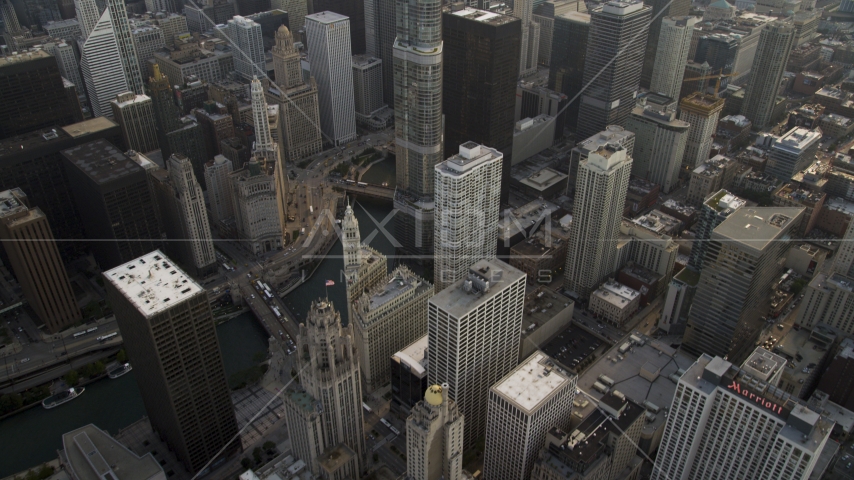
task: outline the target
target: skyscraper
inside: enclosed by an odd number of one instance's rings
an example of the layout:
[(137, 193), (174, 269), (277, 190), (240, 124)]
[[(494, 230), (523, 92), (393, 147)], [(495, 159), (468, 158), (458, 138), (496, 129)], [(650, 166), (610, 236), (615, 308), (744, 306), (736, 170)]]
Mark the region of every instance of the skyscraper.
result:
[(219, 34), (230, 40), (234, 47), (241, 52), (234, 55), (234, 70), (239, 76), (248, 81), (259, 75), (266, 76), (266, 65), (261, 25), (251, 19), (240, 16), (235, 16), (227, 21), (227, 25), (219, 25), (215, 27)]
[(648, 0), (644, 2), (652, 8), (649, 30), (649, 35), (644, 54), (640, 85), (645, 88), (649, 88), (658, 50), (658, 44), (662, 22), (665, 17), (678, 17), (690, 15), (691, 5), (691, 0)]
[(114, 311), (137, 381), (146, 411), (153, 428), (190, 472), (198, 472), (224, 448), (223, 455), (228, 455), (241, 448), (239, 440), (232, 442), (237, 433), (237, 425), (217, 339), (217, 334), (206, 290), (187, 275), (159, 250), (155, 250), (103, 273), (107, 299)]
[(179, 239), (185, 245), (184, 249), (189, 251), (185, 263), (193, 268), (195, 276), (205, 276), (217, 272), (217, 264), (205, 202), (204, 194), (195, 176), (192, 165), (187, 156), (180, 154), (173, 154), (168, 160), (168, 168), (174, 200), (177, 204), (181, 222), (180, 226), (182, 235)]
[(393, 66), (394, 62), (393, 48), (397, 34), (396, 13), (396, 2), (392, 0), (365, 0), (366, 46), (366, 53), (380, 58), (383, 63), (383, 86), (384, 102), (392, 107), (395, 103)]
[(85, 86), (81, 78), (77, 55), (72, 44), (65, 41), (55, 43), (49, 43), (45, 45), (46, 49), (55, 57), (62, 77), (73, 83), (78, 90), (79, 94), (85, 95), (83, 90)]
[(792, 228), (799, 223), (804, 207), (742, 207), (731, 214), (712, 231), (706, 250), (698, 287), (689, 316), (682, 349), (694, 355), (707, 354), (727, 357), (735, 361), (741, 361), (748, 355), (764, 323), (760, 318), (768, 308), (764, 302), (771, 290), (772, 283), (779, 274), (778, 263), (787, 250)]
[(578, 168), (575, 195), (576, 201), (568, 245), (564, 285), (568, 290), (576, 292), (580, 299), (586, 299), (612, 271), (614, 265), (621, 221), (632, 167), (632, 160), (623, 146), (608, 144), (588, 153), (586, 159), (580, 161)]
[(741, 113), (753, 123), (754, 128), (764, 128), (772, 122), (772, 115), (780, 82), (791, 52), (795, 35), (795, 28), (791, 25), (777, 21), (763, 26), (760, 35), (759, 42), (751, 69), (754, 73), (751, 78), (744, 97)]
[(340, 480), (359, 478), (365, 465), (365, 450), (363, 430), (362, 397), (359, 359), (351, 327), (342, 327), (340, 315), (328, 299), (313, 302), (304, 323), (300, 323), (297, 341), (297, 367), (300, 376), (299, 389), (294, 388), (286, 390), (283, 396), (289, 436), (296, 456), (306, 462), (310, 471), (318, 476), (323, 472), (325, 478)]
[(244, 248), (255, 255), (259, 255), (276, 249), (282, 246), (282, 225), (279, 220), (279, 210), (274, 177), (264, 173), (256, 158), (252, 157), (242, 169), (235, 171), (231, 174), (232, 189), (232, 195), (237, 233)]
[(709, 159), (713, 140), (712, 135), (716, 132), (719, 115), (724, 106), (724, 99), (718, 98), (713, 95), (699, 92), (695, 92), (680, 101), (680, 113), (679, 118), (689, 124), (688, 137), (682, 163), (684, 170), (691, 171)]
[(352, 56), (350, 45), (349, 19), (342, 15), (327, 11), (306, 16), (306, 33), (310, 51), (309, 59), (313, 76), (317, 81), (321, 131), (335, 147), (356, 139), (355, 110), (353, 95)]
[(407, 456), (407, 478), (413, 480), (429, 480), (441, 478), (447, 480), (461, 480), (465, 478), (462, 472), (464, 425), (464, 418), (455, 402), (449, 398), (449, 385), (430, 385), (424, 395), (424, 399), (416, 404), (406, 422)]
[(396, 235), (406, 253), (424, 256), (432, 254), (434, 165), (443, 160), (444, 132), (442, 109), (443, 47), (441, 25), (441, 0), (408, 0), (397, 2), (397, 37), (394, 44), (394, 96), (397, 188), (394, 205), (400, 211), (396, 216)]
[(0, 0), (0, 18), (3, 22), (5, 31), (8, 35), (13, 36), (18, 35), (22, 29), (18, 18), (11, 0)]
[(56, 333), (80, 321), (82, 317), (58, 248), (48, 221), (41, 209), (30, 205), (26, 195), (19, 189), (0, 191), (0, 237), (15, 276), (20, 286), (25, 299), (49, 332)]
[(775, 177), (783, 183), (788, 183), (793, 175), (805, 169), (815, 160), (817, 151), (821, 142), (822, 135), (821, 130), (811, 130), (799, 127), (795, 127), (790, 130), (780, 137), (774, 137), (768, 156), (768, 160), (765, 172)]
[(382, 62), (379, 58), (367, 55), (354, 55), (352, 65), (354, 88), (354, 94), (355, 112), (358, 123), (370, 125), (371, 117), (381, 109), (388, 106), (383, 102), (382, 81)]
[(439, 378), (445, 378), (448, 386), (448, 396), (455, 401), (465, 417), (466, 424), (463, 448), (471, 449), (486, 432), (488, 389), (518, 365), (518, 350), (522, 326), (526, 275), (508, 264), (496, 259), (476, 261), (470, 268), (468, 277), (461, 279), (428, 300), (428, 333), (429, 337), (428, 358), (428, 376), (430, 384), (437, 384)]
[(588, 86), (580, 100), (577, 134), (579, 138), (586, 138), (603, 130), (610, 124), (622, 125), (631, 113), (639, 84), (644, 53), (649, 27), (651, 8), (640, 1), (622, 2), (614, 0), (591, 10), (590, 30), (584, 69), (583, 84)]
[(97, 140), (61, 152), (65, 159), (64, 165), (78, 211), (85, 212), (81, 219), (87, 238), (98, 239), (97, 248), (92, 248), (93, 256), (103, 270), (109, 269), (159, 248), (162, 236), (145, 170), (106, 140)]
[(86, 40), (94, 29), (98, 21), (101, 16), (101, 12), (98, 7), (96, 0), (74, 0), (74, 2), (76, 17), (79, 23), (83, 40)]
[[(827, 443), (833, 423), (764, 379), (756, 376), (757, 368), (751, 368), (749, 372), (721, 358), (703, 354), (682, 376), (677, 385), (652, 474), (652, 480), (685, 480), (750, 478), (760, 480), (784, 479), (803, 480), (809, 479)], [(774, 365), (762, 365), (764, 371)]]
[(110, 16), (109, 16), (118, 49), (123, 72), (128, 86), (128, 90), (140, 95), (144, 94), (144, 86), (138, 56), (134, 43), (126, 7), (124, 0), (105, 0)]
[(390, 360), (391, 356), (427, 333), (427, 302), (434, 292), (434, 286), (414, 273), (405, 266), (399, 266), (374, 286), (354, 299), (350, 311), (349, 323), (353, 326), (355, 340), (367, 393), (372, 392), (385, 385), (390, 381)]
[(540, 25), (532, 21), (533, 7), (533, 0), (517, 0), (513, 2), (513, 16), (521, 20), (521, 44), (519, 60), (519, 76), (526, 76), (536, 72), (539, 52), (539, 45)]
[(688, 266), (698, 272), (702, 270), (705, 254), (712, 232), (719, 225), (731, 214), (745, 205), (746, 201), (725, 190), (719, 190), (704, 200), (698, 216), (694, 243), (691, 248)]
[(290, 237), (285, 228), (288, 216), (289, 181), (285, 163), (281, 156), (278, 143), (273, 140), (268, 119), (268, 108), (260, 81), (255, 77), (251, 84), (252, 106), (255, 130), (255, 141), (253, 147), (253, 155), (256, 160), (262, 163), (263, 168), (268, 169), (272, 166), (275, 183), (275, 190), (278, 220), (282, 234), (281, 245), (286, 245)]
[(295, 162), (321, 151), (322, 147), (317, 86), (312, 76), (307, 83), (303, 79), (299, 51), (295, 48), (293, 37), (290, 30), (283, 26), (276, 33), (276, 43), (272, 50), (273, 62), (275, 74), (275, 95), (268, 90), (267, 99), (277, 102), (281, 113), (284, 147), (283, 156), (286, 161)]
[[(646, 98), (646, 104), (636, 106), (625, 124), (626, 129), (635, 133), (636, 137), (633, 155), (632, 172), (634, 176), (648, 180), (660, 186), (663, 193), (669, 193), (678, 186), (678, 180), (690, 125), (686, 122), (676, 118), (675, 102), (668, 97), (664, 98), (650, 93)], [(660, 99), (663, 103), (657, 103), (655, 99)]]
[(652, 75), (650, 82), (650, 90), (672, 98), (676, 99), (680, 93), (685, 66), (687, 62), (694, 26), (698, 21), (697, 17), (683, 16), (681, 17), (666, 17), (661, 22), (659, 36)]
[(437, 290), (440, 291), (464, 277), (472, 264), (480, 260), (495, 258), (497, 247), (497, 232), (499, 216), (502, 155), (498, 150), (472, 142), (467, 142), (459, 146), (459, 153), (435, 166), (435, 183), (434, 276)]
[(131, 92), (125, 92), (116, 96), (114, 100), (110, 102), (114, 118), (121, 127), (125, 146), (129, 149), (144, 153), (158, 149), (159, 145), (157, 140), (156, 121), (152, 100), (146, 95), (138, 95)]
[(171, 155), (170, 144), (168, 140), (167, 134), (179, 128), (179, 119), (180, 113), (174, 99), (174, 93), (168, 78), (162, 74), (158, 64), (152, 64), (153, 76), (149, 78), (147, 91), (151, 98), (155, 116), (158, 142), (163, 155), (167, 158)]
[(72, 105), (67, 99), (56, 58), (42, 50), (38, 50), (0, 57), (0, 124), (0, 139), (44, 128), (67, 125), (75, 121)]
[[(118, 67), (123, 62), (111, 16), (112, 9), (106, 9), (87, 38), (81, 50), (81, 61), (80, 65), (83, 78), (89, 98), (89, 103), (94, 116), (112, 116), (110, 103), (118, 94), (132, 90), (123, 69)], [(139, 65), (135, 62), (137, 70)]]
[(570, 12), (555, 17), (548, 87), (550, 89), (566, 95), (570, 101), (565, 114), (567, 123), (571, 130), (577, 130), (578, 113), (581, 99), (576, 97), (583, 87), (583, 78), (587, 52), (587, 47), (591, 18), (588, 13)]
[(358, 221), (351, 206), (348, 202), (341, 225), (342, 233), (342, 245), (344, 264), (344, 271), (348, 304), (348, 320), (353, 318), (352, 308), (353, 304), (362, 294), (372, 290), (386, 278), (388, 270), (386, 257), (371, 247), (361, 243)]
[(576, 391), (577, 375), (565, 371), (550, 358), (538, 350), (490, 388), (484, 457), (484, 478), (499, 479), (525, 479), (530, 478), (534, 464), (545, 442), (547, 432), (553, 428), (569, 430), (571, 418), (568, 414), (571, 410)]
[(365, 1), (339, 0), (312, 0), (310, 3), (311, 13), (317, 13), (325, 11), (330, 11), (348, 17), (350, 21), (350, 28), (351, 48), (353, 55), (366, 54), (366, 32)]
[(308, 13), (308, 2), (301, 0), (271, 0), (271, 9), (278, 9), (288, 13), (288, 28), (298, 39), (305, 40), (300, 32), (304, 32), (305, 17)]
[(501, 201), (505, 204), (509, 197), (510, 174), (516, 87), (518, 71), (510, 66), (518, 62), (517, 57), (521, 47), (521, 21), (515, 18), (466, 7), (462, 10), (442, 13), (442, 32), (444, 45), (443, 66), (443, 109), (447, 134), (445, 140), (445, 158), (454, 155), (459, 145), (471, 141), (497, 149), (504, 155), (501, 182)]
[(234, 217), (234, 209), (232, 195), (232, 187), (229, 179), (230, 175), (233, 171), (233, 165), (231, 161), (222, 155), (216, 155), (214, 159), (208, 162), (205, 167), (205, 180), (210, 207), (212, 222), (216, 228), (221, 229), (221, 223)]

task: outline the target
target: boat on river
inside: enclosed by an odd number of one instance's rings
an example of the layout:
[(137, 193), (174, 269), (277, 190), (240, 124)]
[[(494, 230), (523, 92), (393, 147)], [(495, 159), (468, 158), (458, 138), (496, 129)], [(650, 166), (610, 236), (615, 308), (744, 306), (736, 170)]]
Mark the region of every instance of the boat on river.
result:
[(81, 395), (86, 389), (81, 387), (78, 392), (78, 390), (73, 387), (46, 398), (42, 402), (42, 406), (46, 409), (51, 409), (73, 400)]
[(128, 363), (123, 364), (118, 366), (112, 369), (108, 372), (108, 377), (111, 379), (116, 379), (124, 375), (132, 370), (132, 366)]

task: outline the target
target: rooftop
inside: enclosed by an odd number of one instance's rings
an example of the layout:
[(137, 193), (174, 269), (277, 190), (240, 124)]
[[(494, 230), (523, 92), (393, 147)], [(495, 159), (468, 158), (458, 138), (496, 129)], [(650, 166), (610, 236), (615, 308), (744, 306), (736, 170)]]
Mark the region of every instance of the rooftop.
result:
[(403, 266), (394, 270), (385, 285), (381, 285), (370, 292), (369, 305), (370, 310), (374, 310), (379, 308), (406, 293), (417, 289), (426, 283), (425, 281)]
[(77, 168), (90, 178), (95, 183), (101, 185), (108, 184), (127, 176), (142, 171), (140, 166), (134, 162), (115, 146), (103, 138), (62, 151), (63, 155)]
[(496, 26), (506, 24), (517, 20), (517, 18), (510, 16), (484, 10), (477, 9), (469, 7), (466, 7), (460, 10), (452, 12), (450, 14), (468, 19), (469, 20)]
[[(671, 405), (679, 375), (694, 363), (692, 359), (666, 344), (639, 334), (634, 334), (635, 339), (616, 344), (585, 371), (578, 381), (577, 388), (585, 393), (588, 398), (601, 399), (605, 395), (592, 388), (594, 383), (599, 381), (600, 376), (606, 376), (614, 381), (613, 390), (618, 390), (628, 399), (642, 405), (647, 402), (653, 406), (665, 409)], [(648, 434), (664, 427), (667, 417), (662, 413), (652, 415), (652, 420), (644, 423), (644, 433)], [(592, 404), (578, 409), (580, 414), (586, 415), (595, 408)], [(623, 354), (619, 353), (619, 349), (628, 343), (630, 347)]]
[(159, 250), (156, 250), (110, 270), (103, 274), (106, 279), (133, 304), (142, 315), (148, 318), (160, 313), (188, 298), (204, 292), (204, 289), (187, 275)]
[(63, 452), (67, 458), (75, 478), (81, 480), (101, 480), (105, 479), (124, 480), (166, 480), (166, 475), (156, 459), (150, 453), (140, 457), (131, 451), (104, 431), (92, 424), (89, 424), (62, 435)]
[(626, 307), (640, 295), (638, 291), (612, 280), (606, 282), (597, 289), (592, 295), (601, 299), (621, 309)]
[(733, 163), (733, 160), (722, 155), (716, 155), (716, 156), (704, 162), (693, 170), (692, 175), (698, 175), (712, 177), (720, 175), (723, 173), (723, 169), (729, 166)]
[(324, 11), (304, 16), (306, 19), (310, 19), (319, 23), (325, 24), (329, 24), (346, 20), (349, 20), (349, 17), (330, 11)]
[(539, 171), (526, 178), (521, 181), (523, 185), (528, 186), (541, 191), (561, 182), (566, 180), (568, 176), (557, 171), (551, 168), (546, 168)]
[(713, 230), (712, 237), (723, 237), (756, 250), (761, 251), (774, 241), (781, 237), (804, 211), (804, 207), (745, 207), (731, 214)]
[(450, 176), (459, 176), (467, 174), (474, 168), (493, 160), (503, 158), (503, 154), (499, 151), (470, 141), (459, 146), (459, 153), (450, 157), (444, 161), (437, 164), (434, 168), (440, 174)]
[(42, 49), (33, 49), (20, 52), (14, 55), (9, 55), (4, 57), (0, 57), (0, 68), (16, 65), (40, 59), (52, 58), (54, 57)]
[(820, 141), (822, 133), (818, 130), (811, 130), (800, 127), (795, 127), (773, 142), (772, 149), (780, 149), (792, 151), (796, 150), (799, 151), (806, 149), (814, 143)]
[(15, 189), (7, 190), (0, 192), (0, 218), (2, 218), (19, 213), (28, 211), (28, 207), (19, 201), (25, 197), (23, 191), (16, 187)]
[(496, 259), (480, 260), (470, 267), (467, 277), (459, 280), (434, 296), (428, 301), (457, 318), (462, 318), (491, 299), (511, 284), (525, 278), (524, 273), (504, 262)]
[(364, 54), (356, 54), (358, 55), (353, 55), (352, 62), (354, 66), (362, 68), (367, 67), (374, 65), (381, 64), (381, 60), (378, 58), (370, 55)]
[(743, 364), (741, 368), (746, 372), (752, 376), (766, 382), (773, 377), (783, 368), (786, 363), (786, 359), (767, 350), (761, 347), (757, 347)]
[(112, 120), (105, 117), (97, 117), (80, 122), (63, 127), (60, 127), (62, 130), (73, 138), (77, 138), (110, 129), (118, 126), (119, 125)]
[(671, 216), (657, 210), (654, 210), (649, 213), (636, 218), (631, 221), (635, 224), (641, 226), (656, 233), (665, 233), (672, 232), (681, 226), (682, 222), (674, 217)]
[(567, 384), (574, 376), (557, 367), (549, 357), (538, 351), (532, 355), (514, 370), (492, 387), (493, 391), (528, 414), (533, 413), (539, 405), (562, 388), (567, 388)]
[(396, 358), (401, 362), (409, 366), (410, 370), (422, 374), (426, 372), (427, 364), (428, 335), (425, 335), (393, 355)]

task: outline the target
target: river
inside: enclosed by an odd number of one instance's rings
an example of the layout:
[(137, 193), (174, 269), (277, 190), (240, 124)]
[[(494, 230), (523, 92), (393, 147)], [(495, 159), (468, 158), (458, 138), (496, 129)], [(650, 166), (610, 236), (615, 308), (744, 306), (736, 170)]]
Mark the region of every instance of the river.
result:
[[(113, 434), (144, 416), (145, 410), (132, 372), (116, 380), (102, 380), (90, 385), (79, 399), (52, 410), (37, 407), (0, 422), (0, 479), (56, 458), (61, 445), (61, 435), (90, 422)], [(249, 312), (216, 327), (227, 375), (254, 366), (254, 355), (267, 349), (266, 334)], [(332, 279), (336, 284), (328, 289), (328, 295), (342, 315), (343, 324), (347, 322), (344, 285), (340, 277), (342, 248), (339, 241), (330, 252), (330, 258), (323, 261), (309, 281), (292, 292), (284, 300), (291, 311), (303, 318), (311, 302), (326, 295), (325, 280)], [(392, 209), (391, 203), (357, 197), (353, 199), (354, 211), (359, 221), (363, 241), (376, 229), (374, 221), (381, 224)], [(363, 181), (378, 184), (385, 182), (394, 187), (395, 178), (393, 160), (386, 160), (371, 167), (363, 177)], [(371, 246), (386, 255), (394, 254), (394, 245), (379, 231), (370, 242)], [(394, 233), (393, 218), (384, 226), (390, 233)]]

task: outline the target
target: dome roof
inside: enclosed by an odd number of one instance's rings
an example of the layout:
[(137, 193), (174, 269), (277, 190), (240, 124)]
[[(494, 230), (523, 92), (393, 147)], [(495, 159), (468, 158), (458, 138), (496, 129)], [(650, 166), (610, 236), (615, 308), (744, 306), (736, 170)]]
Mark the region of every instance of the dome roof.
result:
[(442, 404), (443, 400), (442, 394), (443, 390), (442, 386), (438, 385), (433, 385), (427, 388), (424, 399), (430, 404), (434, 406), (438, 406)]
[(718, 0), (709, 5), (709, 8), (724, 9), (728, 10), (733, 8), (732, 7), (726, 0)]

